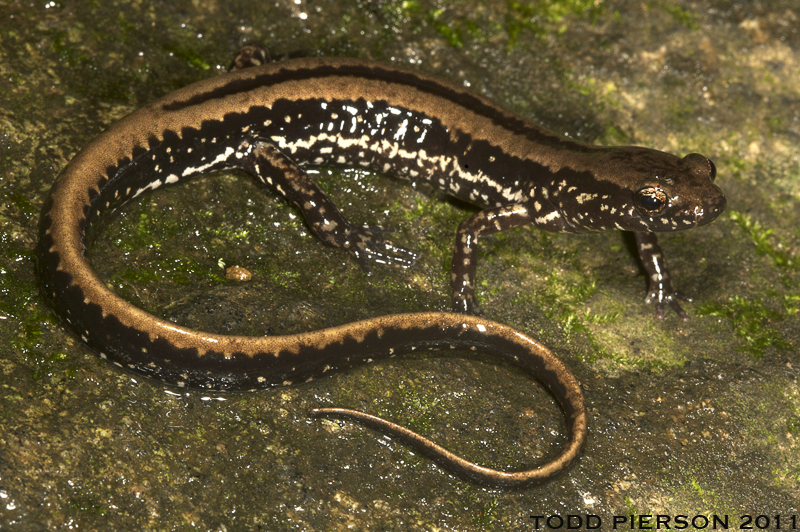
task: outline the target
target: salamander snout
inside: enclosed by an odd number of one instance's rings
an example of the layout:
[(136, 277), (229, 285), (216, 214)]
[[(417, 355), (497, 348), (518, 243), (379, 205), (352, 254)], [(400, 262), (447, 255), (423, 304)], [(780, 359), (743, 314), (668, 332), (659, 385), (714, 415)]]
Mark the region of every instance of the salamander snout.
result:
[(684, 192), (687, 208), (695, 218), (695, 226), (705, 225), (718, 217), (725, 209), (727, 202), (724, 192), (714, 183), (717, 174), (716, 167), (711, 160), (698, 153), (692, 153), (685, 156), (680, 162), (689, 176), (689, 190)]
[(696, 227), (708, 224), (717, 218), (725, 209), (727, 202), (726, 198), (721, 189), (712, 183), (704, 195), (698, 197), (695, 204), (691, 207), (685, 210), (686, 214), (695, 220), (692, 226)]

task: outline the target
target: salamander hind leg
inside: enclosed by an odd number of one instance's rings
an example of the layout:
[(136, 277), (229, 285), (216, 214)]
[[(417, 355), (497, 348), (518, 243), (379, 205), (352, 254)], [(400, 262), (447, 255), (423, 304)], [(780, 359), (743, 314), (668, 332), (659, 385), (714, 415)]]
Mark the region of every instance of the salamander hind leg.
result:
[(266, 48), (258, 43), (248, 43), (239, 50), (228, 70), (234, 71), (261, 65), (271, 62), (273, 60)]
[(304, 57), (308, 55), (306, 51), (299, 51), (275, 56), (271, 55), (267, 48), (259, 43), (252, 42), (243, 46), (238, 52), (228, 69), (231, 72), (262, 65), (272, 62), (295, 58)]
[(241, 150), (242, 155), (239, 166), (265, 184), (276, 190), (299, 208), (312, 232), (325, 244), (347, 250), (366, 272), (371, 273), (371, 263), (386, 264), (396, 264), (406, 268), (413, 265), (419, 254), (413, 251), (397, 246), (382, 238), (382, 234), (392, 232), (392, 229), (364, 227), (351, 225), (333, 203), (303, 169), (299, 167), (271, 144), (262, 140), (246, 141)]

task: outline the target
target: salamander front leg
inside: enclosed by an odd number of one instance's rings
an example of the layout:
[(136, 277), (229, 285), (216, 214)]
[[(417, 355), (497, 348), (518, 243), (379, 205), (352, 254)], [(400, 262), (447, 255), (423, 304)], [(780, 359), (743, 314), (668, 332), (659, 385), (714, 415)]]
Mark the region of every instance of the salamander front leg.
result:
[(484, 210), (461, 222), (458, 228), (452, 264), (451, 276), (454, 290), (453, 301), (454, 311), (463, 313), (474, 314), (481, 313), (475, 295), (475, 281), (477, 252), (477, 242), (479, 237), (505, 230), (531, 224), (531, 218), (527, 207), (522, 204), (513, 204), (497, 208)]
[(634, 232), (640, 259), (648, 275), (648, 294), (646, 298), (647, 303), (655, 302), (657, 318), (663, 319), (667, 304), (684, 321), (688, 321), (688, 316), (677, 300), (691, 301), (691, 299), (680, 294), (673, 286), (668, 269), (655, 233), (649, 232)]
[(389, 229), (352, 226), (339, 211), (333, 203), (317, 185), (305, 172), (268, 142), (256, 139), (246, 142), (240, 149), (242, 154), (240, 167), (265, 184), (276, 190), (299, 208), (312, 232), (325, 244), (347, 250), (368, 274), (371, 270), (370, 263), (397, 264), (406, 268), (412, 266), (419, 256), (416, 252), (397, 246), (381, 238), (380, 234), (393, 231)]

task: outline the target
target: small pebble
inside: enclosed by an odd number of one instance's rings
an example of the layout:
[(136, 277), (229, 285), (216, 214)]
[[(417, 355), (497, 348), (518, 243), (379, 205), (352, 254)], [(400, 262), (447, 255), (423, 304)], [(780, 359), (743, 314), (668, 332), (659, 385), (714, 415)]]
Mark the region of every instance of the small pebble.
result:
[(226, 278), (231, 280), (248, 281), (252, 278), (252, 273), (248, 270), (239, 266), (231, 266), (226, 269)]

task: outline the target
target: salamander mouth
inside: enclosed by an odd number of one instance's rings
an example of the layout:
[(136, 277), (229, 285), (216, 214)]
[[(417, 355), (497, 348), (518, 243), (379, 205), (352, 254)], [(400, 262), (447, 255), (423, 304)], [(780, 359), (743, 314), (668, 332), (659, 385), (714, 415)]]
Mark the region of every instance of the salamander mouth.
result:
[(713, 221), (725, 210), (727, 203), (726, 197), (722, 191), (717, 188), (718, 193), (712, 200), (705, 203), (703, 210), (699, 215), (698, 226), (707, 224)]
[(726, 208), (727, 201), (724, 194), (720, 193), (710, 201), (705, 201), (702, 205), (697, 205), (692, 208), (682, 210), (679, 216), (676, 217), (678, 226), (675, 230), (680, 230), (689, 229), (706, 225), (714, 221)]

